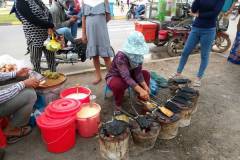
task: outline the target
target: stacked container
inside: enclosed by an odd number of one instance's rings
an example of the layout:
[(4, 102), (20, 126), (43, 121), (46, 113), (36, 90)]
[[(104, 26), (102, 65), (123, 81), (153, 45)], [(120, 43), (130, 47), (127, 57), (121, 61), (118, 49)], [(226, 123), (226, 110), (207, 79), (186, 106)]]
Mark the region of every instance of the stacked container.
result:
[(79, 101), (72, 99), (60, 99), (51, 103), (46, 107), (45, 111), (42, 115), (37, 118), (37, 123), (40, 129), (42, 134), (42, 138), (49, 152), (58, 153), (64, 152), (70, 149), (75, 145), (76, 139), (76, 114), (80, 109), (81, 104)]

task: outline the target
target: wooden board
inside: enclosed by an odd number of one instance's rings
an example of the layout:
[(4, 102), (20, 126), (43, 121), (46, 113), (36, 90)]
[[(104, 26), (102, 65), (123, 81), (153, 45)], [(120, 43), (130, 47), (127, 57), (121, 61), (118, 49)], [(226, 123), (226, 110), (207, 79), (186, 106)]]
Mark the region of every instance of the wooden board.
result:
[(56, 86), (57, 86), (65, 82), (67, 78), (64, 74), (60, 73), (59, 72), (60, 76), (58, 79), (52, 79), (46, 78), (45, 83), (40, 85), (38, 88), (42, 89), (46, 88), (50, 88)]

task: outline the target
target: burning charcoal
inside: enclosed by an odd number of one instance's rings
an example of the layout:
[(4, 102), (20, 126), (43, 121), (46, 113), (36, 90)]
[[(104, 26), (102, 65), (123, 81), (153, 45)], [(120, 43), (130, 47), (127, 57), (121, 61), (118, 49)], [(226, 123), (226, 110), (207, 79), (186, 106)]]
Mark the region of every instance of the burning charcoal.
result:
[(100, 128), (100, 133), (103, 134), (107, 136), (118, 136), (122, 134), (127, 128), (128, 127), (128, 123), (127, 123), (123, 121), (117, 120), (113, 119), (115, 120), (106, 123), (102, 125), (101, 130)]
[(145, 116), (138, 116), (136, 119), (136, 121), (139, 125), (141, 129), (146, 129), (150, 128), (151, 124), (151, 121)]

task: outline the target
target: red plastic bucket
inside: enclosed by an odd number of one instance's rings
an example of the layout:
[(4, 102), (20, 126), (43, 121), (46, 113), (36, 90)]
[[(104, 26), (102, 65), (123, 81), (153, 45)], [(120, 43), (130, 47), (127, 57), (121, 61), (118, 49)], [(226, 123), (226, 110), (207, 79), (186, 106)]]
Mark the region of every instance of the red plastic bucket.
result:
[(60, 94), (60, 95), (61, 98), (65, 98), (70, 95), (72, 94), (81, 93), (86, 94), (86, 97), (85, 97), (81, 99), (77, 99), (82, 103), (89, 103), (90, 101), (91, 90), (87, 88), (80, 86), (78, 87), (74, 87), (63, 90)]
[(77, 100), (71, 99), (60, 99), (51, 103), (46, 107), (45, 112), (48, 117), (56, 119), (60, 119), (68, 117), (75, 116), (78, 111), (80, 110), (81, 104), (82, 103)]
[(0, 128), (4, 129), (5, 128), (7, 127), (8, 123), (8, 118), (7, 117), (3, 117), (1, 118), (0, 119)]
[[(94, 103), (90, 104), (92, 105), (88, 104), (83, 104), (80, 110), (77, 114), (77, 126), (78, 132), (81, 137), (87, 138), (95, 136), (98, 132), (98, 128), (100, 123), (100, 114), (101, 108), (98, 104)], [(91, 112), (93, 108), (95, 110), (93, 114), (89, 114)], [(84, 115), (84, 112), (86, 113), (89, 115)]]
[(70, 117), (62, 119), (53, 119), (49, 117), (46, 116), (44, 112), (42, 115), (37, 118), (37, 123), (41, 130), (41, 132), (42, 138), (49, 152), (58, 153), (66, 152), (74, 146), (76, 141), (76, 128), (75, 117)]
[(0, 148), (5, 148), (7, 145), (6, 137), (3, 132), (1, 128), (0, 129)]

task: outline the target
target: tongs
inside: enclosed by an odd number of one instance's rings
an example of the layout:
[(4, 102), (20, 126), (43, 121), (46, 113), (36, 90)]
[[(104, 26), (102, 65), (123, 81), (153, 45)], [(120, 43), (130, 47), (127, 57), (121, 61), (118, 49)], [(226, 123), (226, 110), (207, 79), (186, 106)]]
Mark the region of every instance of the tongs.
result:
[[(159, 110), (163, 113), (168, 117), (172, 117), (174, 114), (170, 109), (165, 107), (166, 106), (161, 106), (163, 105), (159, 104), (159, 102), (155, 102), (154, 100), (154, 102), (157, 106), (155, 110), (155, 111), (158, 110)], [(160, 103), (163, 103), (163, 101), (159, 98), (152, 94), (151, 93), (151, 97), (158, 101), (160, 101)]]

